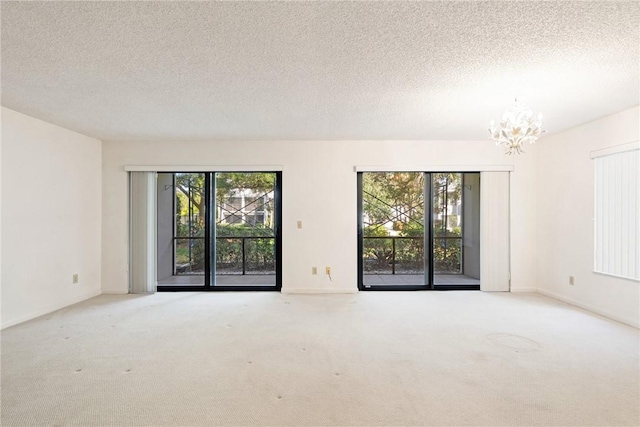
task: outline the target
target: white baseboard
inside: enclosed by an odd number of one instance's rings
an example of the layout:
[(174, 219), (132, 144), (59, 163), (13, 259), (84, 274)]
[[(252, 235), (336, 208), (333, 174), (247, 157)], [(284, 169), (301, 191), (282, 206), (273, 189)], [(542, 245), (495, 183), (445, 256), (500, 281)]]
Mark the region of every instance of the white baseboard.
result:
[(102, 290), (102, 294), (105, 295), (120, 295), (127, 294), (130, 292), (127, 290)]
[(584, 303), (580, 302), (568, 297), (561, 295), (542, 289), (537, 289), (537, 292), (541, 294), (564, 302), (581, 308), (603, 316), (622, 323), (638, 328), (640, 328), (640, 323), (636, 320), (620, 316), (604, 310), (595, 307), (589, 304)]
[(287, 294), (354, 294), (358, 292), (357, 288), (353, 289), (349, 288), (348, 289), (344, 288), (283, 288), (280, 293)]
[(63, 308), (86, 300), (102, 294), (101, 290), (94, 290), (94, 291), (51, 305), (47, 306), (23, 316), (3, 322), (0, 326), (0, 329), (4, 329), (50, 313)]
[(518, 287), (516, 288), (512, 288), (511, 287), (510, 292), (515, 293), (534, 293), (538, 291), (538, 289), (533, 287)]

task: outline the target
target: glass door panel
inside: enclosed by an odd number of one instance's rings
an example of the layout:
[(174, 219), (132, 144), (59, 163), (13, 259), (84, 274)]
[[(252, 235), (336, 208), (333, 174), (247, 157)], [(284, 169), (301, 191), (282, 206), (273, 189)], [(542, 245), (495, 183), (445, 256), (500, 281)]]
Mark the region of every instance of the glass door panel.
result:
[(214, 286), (243, 286), (272, 287), (276, 286), (276, 252), (278, 219), (276, 214), (277, 174), (270, 172), (254, 172), (246, 173), (215, 173), (215, 213), (212, 258), (212, 277)]
[(360, 193), (360, 210), (361, 258), (360, 263), (362, 275), (361, 280), (365, 288), (373, 286), (408, 287), (425, 287), (425, 244), (424, 229), (425, 174), (413, 172), (366, 172), (359, 175)]
[(479, 286), (479, 206), (480, 187), (479, 182), (479, 173), (450, 173), (432, 173), (432, 228), (433, 244), (432, 255), (434, 287)]
[(158, 179), (157, 219), (158, 223), (158, 286), (205, 286), (205, 259), (206, 177), (204, 173), (159, 173)]

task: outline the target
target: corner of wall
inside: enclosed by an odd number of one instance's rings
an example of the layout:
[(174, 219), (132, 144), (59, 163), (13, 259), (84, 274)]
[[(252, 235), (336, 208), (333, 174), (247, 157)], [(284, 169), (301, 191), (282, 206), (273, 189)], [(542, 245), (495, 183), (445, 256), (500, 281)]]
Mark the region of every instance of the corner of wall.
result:
[[(94, 296), (101, 294), (101, 232), (102, 212), (101, 141), (6, 108), (2, 106), (2, 243), (2, 300), (1, 327), (13, 325)], [(12, 185), (12, 178), (20, 176), (20, 186)]]
[[(638, 327), (640, 317), (640, 285), (626, 280), (593, 273), (594, 236), (593, 231), (594, 193), (594, 164), (590, 157), (592, 151), (639, 140), (640, 134), (640, 105), (629, 109), (547, 136), (539, 141), (536, 171), (536, 216), (537, 266), (536, 271), (538, 292), (627, 324)], [(570, 284), (570, 275), (574, 284)]]

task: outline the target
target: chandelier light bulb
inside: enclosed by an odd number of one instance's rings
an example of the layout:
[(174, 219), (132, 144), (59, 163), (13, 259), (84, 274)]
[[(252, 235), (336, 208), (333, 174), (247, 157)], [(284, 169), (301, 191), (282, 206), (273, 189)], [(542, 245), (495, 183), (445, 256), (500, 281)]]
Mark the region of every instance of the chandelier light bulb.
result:
[(490, 137), (495, 141), (498, 146), (503, 145), (505, 150), (505, 154), (519, 154), (524, 153), (523, 145), (528, 142), (532, 144), (536, 141), (540, 134), (544, 132), (542, 128), (543, 118), (542, 113), (539, 113), (535, 119), (532, 109), (525, 105), (520, 103), (516, 99), (513, 105), (505, 111), (498, 126), (496, 126), (494, 120), (490, 120), (489, 129)]

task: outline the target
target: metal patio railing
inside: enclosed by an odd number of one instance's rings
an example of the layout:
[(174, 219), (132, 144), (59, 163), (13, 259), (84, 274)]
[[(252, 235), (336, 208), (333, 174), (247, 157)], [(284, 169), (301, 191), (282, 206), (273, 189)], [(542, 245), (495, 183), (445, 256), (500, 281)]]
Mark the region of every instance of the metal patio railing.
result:
[[(363, 242), (364, 272), (378, 274), (418, 274), (424, 271), (424, 262), (425, 256), (423, 236), (364, 236)], [(434, 238), (434, 273), (462, 274), (461, 254), (462, 250), (462, 237), (454, 236), (439, 236)], [(384, 241), (391, 242), (385, 244)]]

